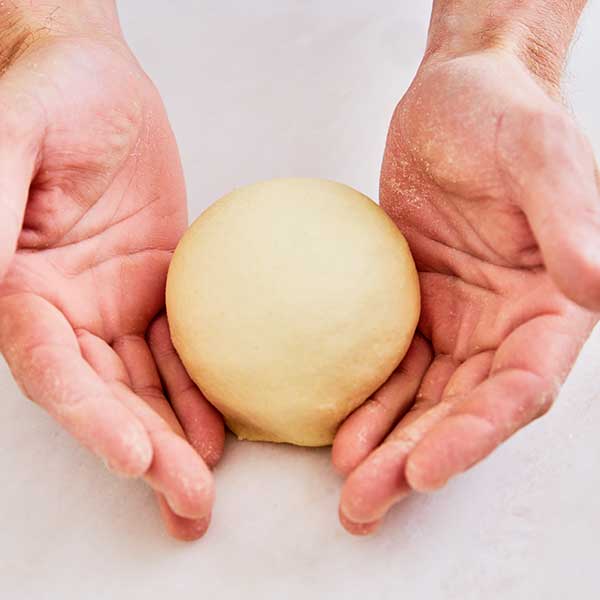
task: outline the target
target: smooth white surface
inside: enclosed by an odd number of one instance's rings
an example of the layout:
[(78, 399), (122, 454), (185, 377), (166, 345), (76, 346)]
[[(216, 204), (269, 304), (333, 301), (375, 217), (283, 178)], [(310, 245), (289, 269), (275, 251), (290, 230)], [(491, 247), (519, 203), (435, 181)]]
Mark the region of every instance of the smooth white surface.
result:
[[(190, 546), (169, 540), (163, 533), (152, 495), (141, 483), (117, 480), (45, 415), (23, 399), (0, 362), (0, 473), (2, 482), (0, 536), (0, 597), (8, 599), (159, 599), (180, 597), (228, 599), (414, 598), (439, 599), (588, 599), (600, 597), (597, 561), (600, 554), (600, 377), (600, 334), (595, 331), (553, 411), (505, 445), (488, 460), (434, 496), (412, 498), (390, 516), (383, 531), (371, 539), (352, 539), (337, 524), (336, 510), (340, 481), (329, 465), (329, 452), (228, 441), (225, 458), (217, 471), (218, 497), (211, 530), (203, 540)], [(120, 2), (125, 30), (132, 45), (163, 93), (180, 145), (186, 169), (192, 217), (232, 187), (259, 179), (288, 175), (340, 179), (376, 198), (378, 173), (388, 120), (417, 66), (424, 43), (429, 4), (395, 0), (363, 2), (181, 0), (134, 2)], [(600, 6), (593, 2), (582, 24), (580, 38), (573, 51), (567, 86), (574, 110), (600, 155)]]

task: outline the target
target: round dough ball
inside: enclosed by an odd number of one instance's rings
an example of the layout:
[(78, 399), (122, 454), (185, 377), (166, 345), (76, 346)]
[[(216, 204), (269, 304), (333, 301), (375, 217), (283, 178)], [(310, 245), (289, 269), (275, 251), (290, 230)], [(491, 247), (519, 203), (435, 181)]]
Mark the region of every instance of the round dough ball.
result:
[(167, 309), (173, 342), (188, 372), (212, 404), (224, 415), (229, 428), (242, 439), (284, 442), (307, 446), (330, 445), (340, 423), (385, 381), (406, 354), (417, 324), (420, 307), (418, 276), (407, 243), (397, 227), (377, 204), (353, 189), (335, 182), (305, 179), (284, 179), (264, 182), (238, 189), (216, 202), (197, 219), (179, 243), (169, 271), (167, 287)]

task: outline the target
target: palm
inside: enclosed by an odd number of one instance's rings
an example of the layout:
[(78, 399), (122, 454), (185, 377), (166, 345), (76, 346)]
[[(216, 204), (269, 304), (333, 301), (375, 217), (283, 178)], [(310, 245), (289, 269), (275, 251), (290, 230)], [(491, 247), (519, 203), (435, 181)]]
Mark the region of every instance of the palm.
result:
[[(590, 313), (567, 299), (554, 283), (542, 258), (544, 254), (518, 201), (528, 173), (538, 167), (539, 155), (545, 148), (522, 146), (527, 129), (515, 126), (526, 99), (538, 106), (554, 104), (522, 67), (507, 61), (503, 77), (497, 77), (503, 61), (484, 55), (467, 57), (423, 69), (395, 112), (390, 129), (381, 177), (381, 203), (408, 239), (421, 278), (422, 310), (417, 337), (399, 372), (367, 404), (351, 416), (338, 433), (333, 458), (345, 474), (364, 460), (347, 481), (342, 498), (342, 517), (349, 529), (358, 532), (369, 531), (392, 503), (407, 494), (411, 487), (425, 491), (442, 486), (450, 476), (474, 464), (520, 427), (544, 412), (550, 405), (596, 319)], [(511, 162), (515, 147), (524, 150), (518, 156), (523, 165)], [(509, 89), (498, 84), (508, 78), (513, 83)], [(387, 441), (364, 461), (387, 434)]]
[[(471, 364), (485, 352), (497, 363), (511, 359), (525, 370), (537, 371), (527, 357), (535, 345), (539, 348), (538, 361), (558, 340), (564, 358), (557, 356), (552, 360), (564, 361), (563, 372), (573, 361), (573, 348), (565, 345), (561, 338), (567, 331), (578, 344), (591, 322), (589, 314), (569, 301), (560, 293), (545, 270), (541, 252), (524, 213), (517, 205), (512, 187), (506, 185), (504, 168), (498, 158), (499, 148), (498, 120), (509, 99), (498, 93), (497, 64), (486, 57), (471, 57), (440, 68), (424, 79), (416, 92), (408, 94), (400, 105), (393, 120), (383, 168), (381, 203), (408, 238), (420, 272), (423, 298), (423, 310), (419, 331), (430, 341), (435, 356), (450, 357), (468, 378)], [(530, 98), (535, 95), (547, 101), (535, 83), (524, 72), (517, 88)], [(416, 117), (419, 112), (428, 114), (427, 122)], [(477, 99), (490, 98), (487, 106)]]
[[(218, 459), (222, 445), (222, 424), (190, 382), (171, 348), (163, 310), (165, 279), (172, 252), (186, 226), (186, 196), (176, 145), (158, 94), (123, 45), (64, 39), (41, 42), (10, 68), (9, 75), (18, 82), (29, 120), (37, 125), (34, 132), (27, 132), (37, 149), (33, 178), (25, 160), (18, 166), (29, 189), (26, 205), (12, 212), (24, 214), (18, 244), (0, 288), (0, 305), (6, 318), (1, 338), (12, 341), (13, 356), (5, 349), (8, 361), (28, 394), (35, 399), (46, 395), (54, 380), (60, 380), (62, 390), (44, 406), (88, 446), (106, 458), (117, 471), (144, 476), (160, 494), (161, 509), (173, 534), (192, 538), (204, 530), (208, 520), (187, 523), (179, 517), (203, 518), (210, 508), (212, 489), (207, 471), (193, 450), (168, 429), (187, 437), (210, 465)], [(159, 372), (170, 395), (177, 418), (164, 397)]]
[[(59, 307), (74, 329), (84, 329), (109, 342), (125, 334), (141, 335), (162, 306), (164, 281), (171, 253), (186, 225), (185, 193), (176, 149), (160, 100), (150, 84), (125, 56), (104, 46), (92, 45), (83, 51), (73, 52), (67, 41), (43, 49), (38, 67), (46, 75), (41, 84), (30, 91), (48, 123), (36, 177), (32, 181), (18, 250), (2, 290), (3, 294), (28, 291)], [(85, 99), (72, 90), (83, 91)]]

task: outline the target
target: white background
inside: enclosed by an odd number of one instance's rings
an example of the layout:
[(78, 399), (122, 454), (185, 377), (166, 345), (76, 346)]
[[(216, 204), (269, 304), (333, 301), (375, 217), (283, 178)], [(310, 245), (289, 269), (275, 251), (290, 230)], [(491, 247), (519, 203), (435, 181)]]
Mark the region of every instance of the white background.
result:
[[(190, 546), (165, 537), (151, 493), (140, 483), (116, 479), (41, 412), (22, 398), (0, 360), (0, 597), (4, 599), (146, 598), (306, 598), (553, 599), (600, 597), (600, 498), (600, 331), (596, 331), (552, 412), (502, 447), (494, 456), (434, 496), (415, 497), (393, 512), (381, 533), (370, 539), (351, 538), (338, 525), (336, 512), (340, 481), (330, 467), (328, 450), (315, 450), (228, 441), (225, 458), (217, 470), (218, 497), (211, 530), (203, 540)], [(193, 0), (147, 1), (120, 1), (124, 27), (134, 50), (163, 93), (181, 149), (188, 182), (191, 218), (232, 187), (260, 179), (289, 175), (340, 179), (376, 198), (378, 173), (388, 121), (417, 66), (424, 44), (430, 3), (394, 0), (358, 1)], [(600, 6), (593, 2), (583, 20), (567, 77), (568, 99), (580, 122), (600, 152)]]

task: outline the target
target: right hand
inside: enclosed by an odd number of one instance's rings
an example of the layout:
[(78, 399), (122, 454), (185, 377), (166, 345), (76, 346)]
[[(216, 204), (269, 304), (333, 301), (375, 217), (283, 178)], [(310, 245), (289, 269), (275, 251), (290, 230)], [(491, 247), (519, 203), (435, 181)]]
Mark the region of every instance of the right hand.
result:
[(501, 50), (487, 50), (450, 59), (433, 56), (425, 59), (411, 87), (397, 107), (390, 128), (381, 177), (381, 204), (407, 237), (419, 272), (423, 308), (415, 340), (403, 363), (370, 401), (355, 411), (338, 430), (332, 454), (337, 469), (347, 476), (339, 512), (345, 527), (353, 533), (368, 534), (376, 528), (392, 505), (414, 492), (432, 492), (485, 458), (501, 443), (549, 409), (585, 341), (597, 321), (600, 308), (600, 198), (597, 167), (591, 147), (572, 120), (519, 59)]
[(6, 59), (0, 84), (0, 349), (23, 392), (51, 414), (84, 445), (97, 454), (118, 474), (144, 478), (156, 491), (168, 531), (180, 540), (201, 537), (208, 525), (215, 493), (210, 468), (221, 456), (224, 438), (223, 420), (191, 382), (172, 347), (164, 313), (164, 288), (170, 257), (187, 224), (185, 188), (176, 145), (160, 97), (123, 41), (118, 27), (99, 31), (96, 22), (87, 34), (81, 26), (76, 33), (44, 31), (29, 35), (0, 55)]

